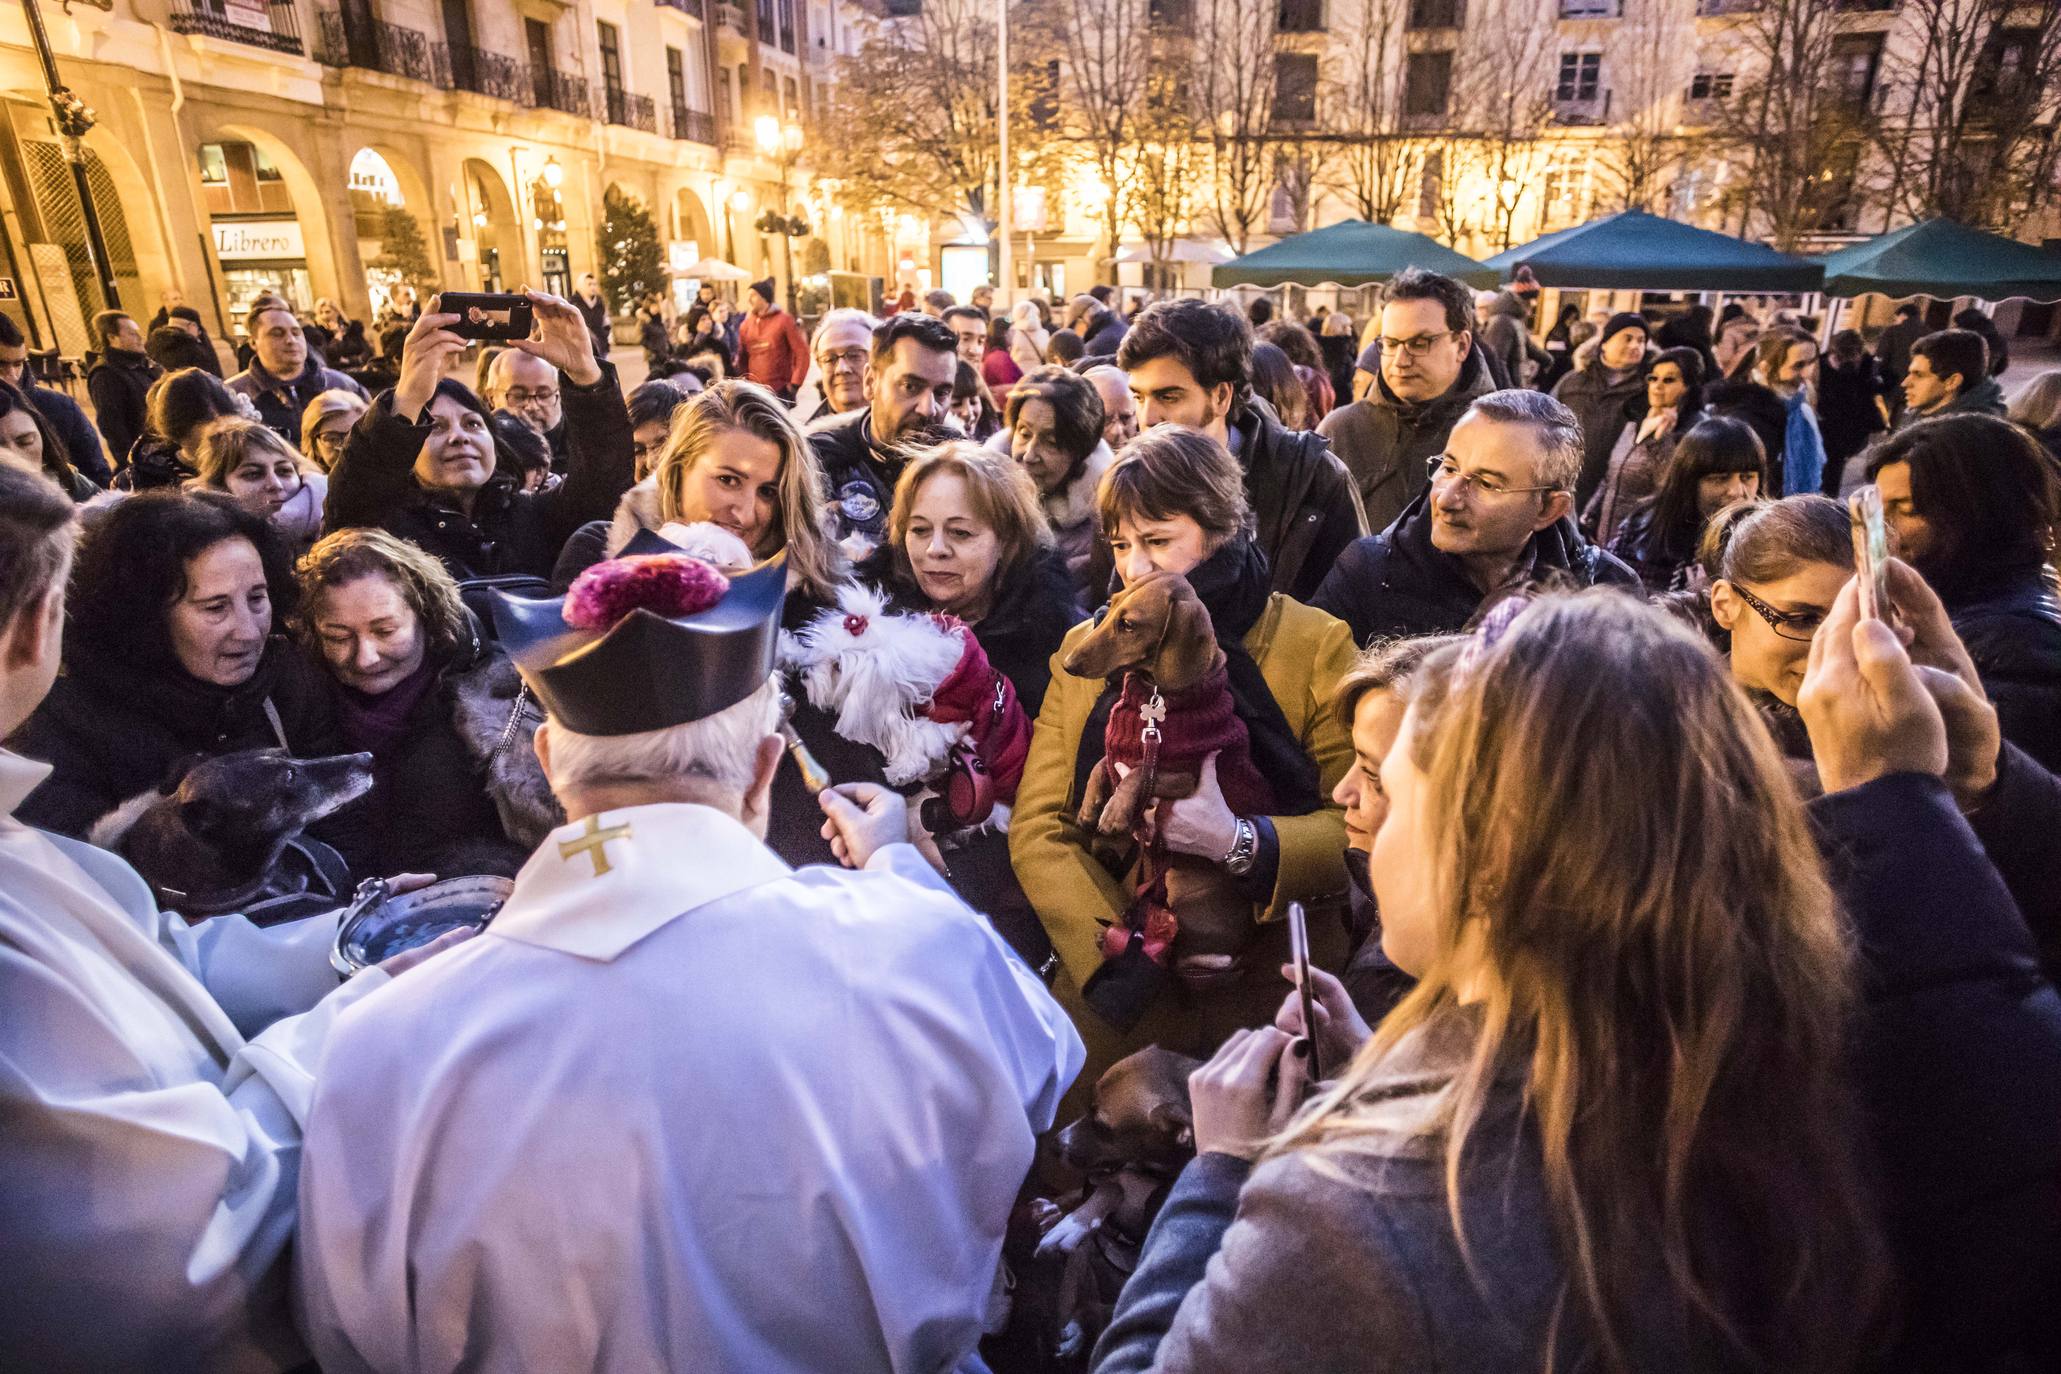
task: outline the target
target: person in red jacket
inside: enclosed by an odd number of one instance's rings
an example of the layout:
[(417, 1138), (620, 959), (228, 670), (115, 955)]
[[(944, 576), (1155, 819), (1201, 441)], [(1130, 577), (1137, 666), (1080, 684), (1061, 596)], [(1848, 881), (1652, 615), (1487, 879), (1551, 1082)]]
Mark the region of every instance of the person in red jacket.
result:
[(775, 391), (784, 400), (791, 401), (808, 370), (810, 361), (804, 337), (792, 316), (781, 310), (775, 300), (774, 279), (768, 278), (751, 284), (747, 293), (748, 313), (738, 332), (745, 378)]

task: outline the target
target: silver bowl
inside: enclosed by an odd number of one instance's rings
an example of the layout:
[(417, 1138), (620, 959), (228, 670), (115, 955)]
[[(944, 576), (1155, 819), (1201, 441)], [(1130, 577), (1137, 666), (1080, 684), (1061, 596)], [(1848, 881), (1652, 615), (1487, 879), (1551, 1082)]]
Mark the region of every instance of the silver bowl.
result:
[(480, 875), (451, 879), (405, 894), (393, 895), (385, 880), (376, 878), (363, 881), (340, 919), (330, 962), (337, 972), (347, 977), (393, 956), (424, 945), (453, 929), (485, 927), (513, 892), (514, 882), (497, 876)]

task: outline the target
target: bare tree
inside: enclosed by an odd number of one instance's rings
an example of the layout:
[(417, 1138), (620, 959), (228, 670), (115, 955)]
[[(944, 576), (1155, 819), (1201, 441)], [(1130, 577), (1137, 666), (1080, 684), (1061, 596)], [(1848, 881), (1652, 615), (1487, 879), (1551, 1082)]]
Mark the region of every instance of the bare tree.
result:
[(1793, 248), (1801, 235), (1823, 226), (1835, 204), (1851, 193), (1847, 188), (1869, 118), (1865, 94), (1841, 79), (1834, 57), (1842, 28), (1840, 12), (1825, 0), (1764, 0), (1756, 7), (1735, 9), (1722, 38), (1744, 66), (1730, 96), (1717, 102), (1716, 137), (1740, 167), (1740, 174), (1727, 185), (1726, 200), (1743, 233), (1759, 229), (1779, 248)]
[(1142, 98), (1157, 53), (1150, 0), (1054, 0), (1053, 24), (1061, 60), (1059, 125), (1077, 157), (1107, 191), (1101, 224), (1111, 260), (1116, 255), (1129, 202), (1128, 178), (1146, 122)]
[(1236, 252), (1245, 252), (1255, 228), (1263, 224), (1272, 189), (1273, 163), (1271, 141), (1276, 116), (1276, 5), (1270, 0), (1198, 0), (1189, 82), (1208, 181), (1202, 216)]
[(1332, 145), (1326, 184), (1350, 204), (1361, 219), (1389, 224), (1400, 216), (1412, 190), (1411, 177), (1425, 150), (1427, 140), (1407, 132), (1402, 115), (1403, 74), (1407, 61), (1404, 25), (1409, 0), (1336, 0), (1331, 17), (1334, 51), (1339, 59), (1323, 96), (1323, 123)]
[(1614, 124), (1600, 160), (1602, 177), (1616, 209), (1661, 210), (1665, 205), (1673, 178), (1684, 154), (1684, 142), (1677, 133), (1679, 101), (1694, 72), (1695, 32), (1691, 10), (1667, 0), (1625, 0), (1625, 11), (1609, 51)]
[[(1550, 152), (1542, 136), (1554, 118), (1553, 73), (1556, 34), (1547, 10), (1534, 0), (1477, 0), (1470, 8), (1470, 23), (1455, 64), (1460, 126), (1470, 136), (1468, 150), (1472, 166), (1487, 185), (1487, 199), (1479, 219), (1482, 232), (1499, 250), (1512, 246), (1518, 209), (1537, 181)], [(1449, 180), (1453, 160), (1447, 157)]]
[(1125, 181), (1127, 216), (1136, 227), (1149, 256), (1148, 286), (1156, 292), (1164, 288), (1174, 240), (1186, 229), (1194, 209), (1192, 188), (1202, 172), (1201, 141), (1185, 63), (1156, 63), (1146, 82), (1139, 117), (1139, 140), (1132, 154)]
[(1894, 210), (1912, 218), (1944, 216), (1972, 224), (2011, 225), (2038, 201), (2052, 182), (2061, 147), (2055, 126), (2061, 121), (2061, 5), (2010, 0), (1905, 0), (1902, 39), (1885, 54), (1881, 79), (1885, 107), (1874, 133), (1887, 174), (1886, 199)]

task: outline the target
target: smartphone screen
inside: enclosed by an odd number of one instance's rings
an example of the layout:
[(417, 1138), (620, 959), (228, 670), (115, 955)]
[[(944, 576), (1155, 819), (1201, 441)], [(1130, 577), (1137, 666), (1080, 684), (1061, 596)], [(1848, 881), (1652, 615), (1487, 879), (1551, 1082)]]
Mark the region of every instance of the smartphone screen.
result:
[(1305, 908), (1300, 902), (1291, 902), (1288, 907), (1287, 918), (1291, 947), (1291, 958), (1295, 968), (1301, 1008), (1308, 1046), (1308, 1069), (1312, 1082), (1321, 1078), (1322, 1072), (1319, 1061), (1314, 998), (1310, 975), (1308, 934)]
[(1861, 617), (1886, 621), (1892, 618), (1887, 586), (1888, 541), (1882, 503), (1878, 487), (1870, 484), (1856, 489), (1849, 498), (1849, 507), (1858, 581)]
[(451, 331), (464, 338), (488, 340), (509, 340), (529, 337), (533, 320), (533, 309), (527, 297), (510, 293), (466, 293), (446, 292), (439, 298), (439, 312), (459, 315), (459, 321), (451, 326)]

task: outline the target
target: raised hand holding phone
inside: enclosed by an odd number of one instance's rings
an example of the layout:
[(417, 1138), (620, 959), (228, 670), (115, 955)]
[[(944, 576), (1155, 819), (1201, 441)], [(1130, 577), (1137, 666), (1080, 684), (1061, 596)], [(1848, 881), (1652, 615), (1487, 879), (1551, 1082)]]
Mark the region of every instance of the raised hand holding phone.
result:
[(1860, 618), (1895, 624), (1894, 606), (1889, 593), (1888, 573), (1889, 551), (1883, 504), (1878, 487), (1871, 484), (1856, 488), (1849, 498), (1849, 509), (1854, 547)]

